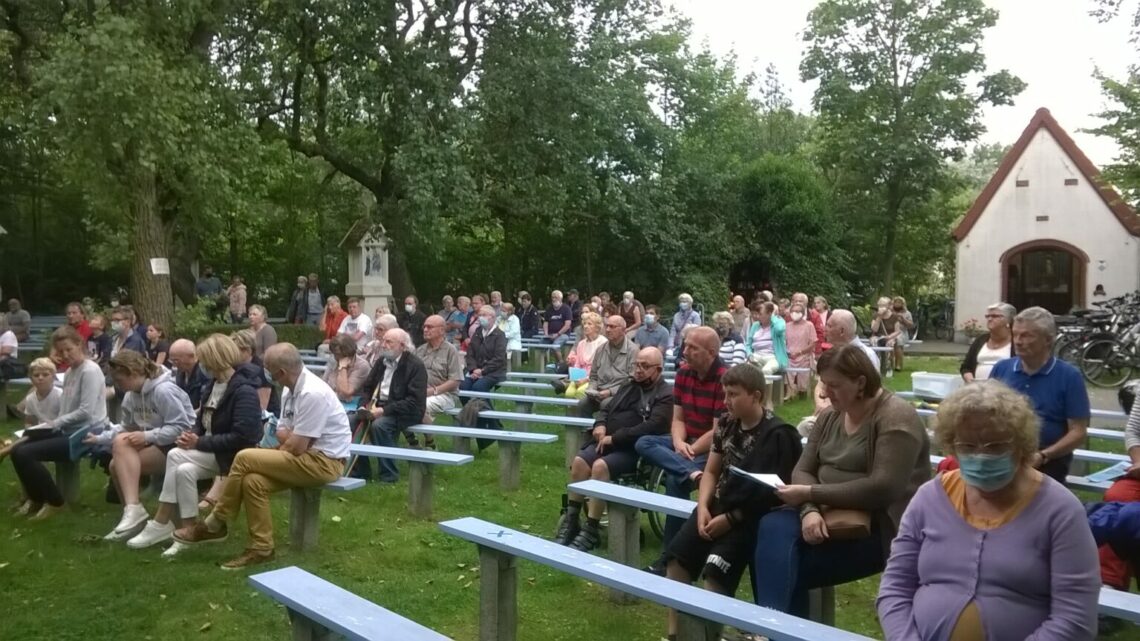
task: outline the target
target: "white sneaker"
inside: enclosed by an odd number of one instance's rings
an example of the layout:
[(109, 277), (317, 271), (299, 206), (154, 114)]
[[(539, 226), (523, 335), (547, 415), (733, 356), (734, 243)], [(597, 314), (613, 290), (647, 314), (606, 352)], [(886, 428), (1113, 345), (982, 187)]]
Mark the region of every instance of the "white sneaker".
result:
[(134, 549), (142, 549), (171, 539), (175, 527), (171, 521), (166, 524), (160, 524), (151, 519), (146, 524), (143, 530), (138, 534), (127, 541), (127, 547)]
[(122, 518), (114, 530), (103, 538), (107, 541), (119, 541), (129, 539), (140, 532), (145, 526), (149, 516), (147, 510), (140, 504), (124, 506)]
[(162, 558), (171, 559), (184, 550), (188, 549), (189, 546), (175, 541), (172, 545), (165, 549), (161, 555)]

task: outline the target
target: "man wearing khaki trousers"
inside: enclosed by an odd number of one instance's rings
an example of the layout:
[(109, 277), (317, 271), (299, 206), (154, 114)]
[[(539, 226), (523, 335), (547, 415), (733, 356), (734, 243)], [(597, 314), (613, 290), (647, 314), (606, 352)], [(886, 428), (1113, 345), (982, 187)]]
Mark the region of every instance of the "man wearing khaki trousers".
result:
[(269, 500), (271, 494), (288, 489), (321, 487), (342, 475), (348, 455), (351, 433), (348, 418), (335, 393), (323, 380), (307, 371), (296, 348), (289, 343), (280, 343), (267, 349), (264, 363), (273, 380), (286, 388), (281, 401), (282, 413), (276, 434), (280, 445), (275, 449), (247, 449), (237, 453), (222, 495), (211, 515), (193, 526), (176, 531), (173, 536), (176, 541), (187, 545), (224, 540), (228, 534), (228, 526), (245, 507), (250, 544), (241, 556), (222, 565), (223, 569), (238, 569), (270, 561), (274, 558), (274, 542)]

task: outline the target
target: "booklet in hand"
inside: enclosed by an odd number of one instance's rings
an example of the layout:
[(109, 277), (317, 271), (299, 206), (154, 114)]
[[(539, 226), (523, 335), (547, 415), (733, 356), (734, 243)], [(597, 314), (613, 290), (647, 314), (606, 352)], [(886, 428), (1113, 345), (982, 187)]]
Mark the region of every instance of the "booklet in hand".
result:
[(751, 480), (756, 483), (772, 488), (779, 488), (785, 485), (778, 475), (774, 474), (750, 473), (736, 466), (729, 466), (729, 471), (734, 474)]
[(570, 367), (568, 371), (569, 379), (573, 382), (578, 382), (584, 380), (588, 377), (588, 373), (585, 368)]
[(1129, 461), (1122, 461), (1110, 467), (1089, 475), (1086, 477), (1088, 481), (1100, 483), (1101, 482), (1109, 482), (1114, 481), (1124, 476), (1128, 470), (1133, 464)]
[(57, 430), (46, 424), (41, 424), (26, 428), (23, 432), (22, 437), (26, 438), (30, 441), (45, 439), (58, 434)]

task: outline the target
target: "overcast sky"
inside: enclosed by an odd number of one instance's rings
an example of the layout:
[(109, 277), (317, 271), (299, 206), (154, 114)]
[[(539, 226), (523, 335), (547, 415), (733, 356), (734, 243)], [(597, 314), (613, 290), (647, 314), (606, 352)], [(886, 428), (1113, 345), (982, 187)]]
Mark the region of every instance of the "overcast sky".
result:
[[(1114, 160), (1118, 150), (1111, 140), (1077, 131), (1100, 123), (1093, 115), (1106, 105), (1093, 74), (1095, 67), (1122, 79), (1131, 61), (1140, 61), (1140, 55), (1129, 41), (1128, 25), (1131, 15), (1101, 25), (1087, 13), (1093, 0), (986, 0), (1001, 13), (998, 24), (987, 33), (983, 46), (991, 69), (1007, 68), (1029, 85), (1011, 107), (987, 108), (982, 119), (988, 130), (983, 141), (1013, 144), (1038, 107), (1046, 107), (1099, 167)], [(818, 0), (674, 0), (675, 7), (692, 20), (694, 42), (707, 44), (715, 53), (725, 54), (735, 50), (742, 68), (761, 72), (770, 63), (775, 63), (799, 110), (809, 111), (812, 88), (799, 81), (798, 65), (804, 48), (802, 36), (807, 14)]]

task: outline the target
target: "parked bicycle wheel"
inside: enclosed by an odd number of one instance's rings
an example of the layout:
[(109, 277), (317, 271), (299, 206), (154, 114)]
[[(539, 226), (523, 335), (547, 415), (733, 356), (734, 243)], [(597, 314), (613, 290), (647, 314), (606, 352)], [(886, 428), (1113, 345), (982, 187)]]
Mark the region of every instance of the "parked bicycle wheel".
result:
[(1066, 335), (1062, 334), (1057, 340), (1054, 346), (1053, 353), (1056, 357), (1075, 366), (1079, 367), (1083, 351), (1083, 347), (1084, 341), (1080, 335)]
[(1093, 340), (1086, 343), (1082, 352), (1079, 366), (1085, 378), (1089, 383), (1101, 387), (1115, 387), (1120, 385), (1132, 375), (1133, 369), (1133, 363), (1131, 355), (1127, 347), (1114, 339), (1103, 338)]

